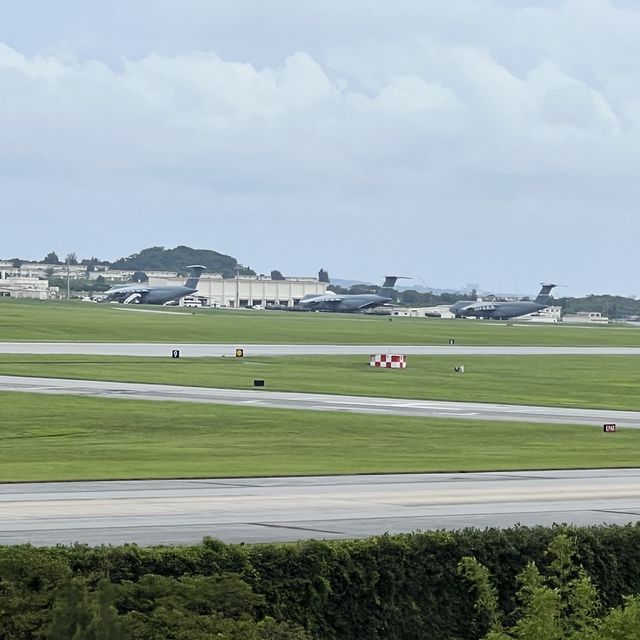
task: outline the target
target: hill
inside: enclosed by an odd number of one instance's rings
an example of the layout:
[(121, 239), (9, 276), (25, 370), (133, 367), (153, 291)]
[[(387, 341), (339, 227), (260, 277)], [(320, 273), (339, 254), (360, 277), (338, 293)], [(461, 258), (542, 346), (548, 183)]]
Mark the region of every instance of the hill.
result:
[(144, 249), (140, 252), (113, 262), (111, 266), (117, 269), (138, 270), (136, 271), (155, 270), (183, 271), (186, 265), (199, 264), (205, 266), (210, 273), (221, 273), (226, 277), (231, 277), (235, 275), (238, 268), (240, 275), (255, 275), (254, 271), (239, 264), (235, 258), (212, 250), (196, 249), (184, 246), (179, 246), (172, 249), (157, 246)]

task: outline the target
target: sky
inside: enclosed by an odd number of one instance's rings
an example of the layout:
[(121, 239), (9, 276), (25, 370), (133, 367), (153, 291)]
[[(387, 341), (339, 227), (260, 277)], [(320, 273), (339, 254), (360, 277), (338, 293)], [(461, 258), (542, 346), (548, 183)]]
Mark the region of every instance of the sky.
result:
[(459, 287), (476, 282), (486, 291), (535, 293), (541, 280), (562, 283), (559, 295), (602, 293), (640, 295), (637, 250), (640, 226), (640, 4), (634, 0), (378, 0), (93, 0), (0, 2), (0, 258), (42, 259), (49, 251), (110, 260), (135, 253), (146, 247), (183, 245), (220, 251), (261, 273), (278, 268), (284, 275), (315, 275), (321, 266), (333, 277), (377, 281), (396, 273), (435, 287)]

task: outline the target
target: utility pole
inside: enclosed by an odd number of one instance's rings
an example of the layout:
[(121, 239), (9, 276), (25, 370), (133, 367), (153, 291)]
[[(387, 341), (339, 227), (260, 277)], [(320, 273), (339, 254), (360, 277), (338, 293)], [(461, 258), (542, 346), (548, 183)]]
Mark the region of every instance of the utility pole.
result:
[(70, 268), (69, 257), (68, 255), (66, 260), (67, 272), (67, 301), (71, 300), (70, 299)]
[(238, 264), (236, 267), (236, 293), (235, 308), (238, 309), (239, 307), (239, 272), (240, 268)]

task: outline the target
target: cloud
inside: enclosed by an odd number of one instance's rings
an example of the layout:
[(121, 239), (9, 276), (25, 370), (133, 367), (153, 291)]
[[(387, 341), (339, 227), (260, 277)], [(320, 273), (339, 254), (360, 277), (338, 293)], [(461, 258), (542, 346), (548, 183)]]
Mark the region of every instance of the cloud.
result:
[[(190, 243), (190, 231), (211, 229), (209, 245), (265, 267), (311, 273), (322, 263), (345, 275), (366, 276), (388, 267), (410, 268), (428, 240), (430, 260), (447, 265), (447, 283), (498, 279), (506, 261), (523, 259), (521, 280), (539, 281), (536, 242), (555, 238), (548, 256), (565, 280), (591, 281), (599, 274), (585, 274), (577, 253), (569, 262), (562, 241), (581, 225), (583, 245), (590, 250), (640, 231), (631, 217), (640, 196), (636, 176), (640, 152), (640, 74), (634, 61), (640, 54), (640, 13), (626, 3), (589, 0), (558, 2), (404, 2), (400, 6), (330, 2), (313, 10), (303, 3), (283, 0), (275, 8), (245, 0), (233, 8), (193, 1), (189, 7), (166, 0), (153, 12), (148, 2), (133, 2), (130, 11), (116, 12), (106, 4), (92, 9), (72, 3), (78, 32), (68, 33), (60, 15), (51, 15), (37, 35), (27, 31), (0, 47), (0, 203), (45, 224), (54, 218), (68, 225), (80, 212), (113, 257), (153, 244)], [(380, 258), (380, 252), (351, 251), (351, 241), (365, 231), (375, 237), (402, 238), (403, 251)], [(501, 243), (494, 264), (449, 261), (448, 240), (454, 238), (461, 255), (473, 255), (477, 245)], [(105, 255), (97, 245), (59, 247), (61, 251)], [(18, 255), (19, 239), (0, 240), (2, 253)], [(332, 236), (331, 244), (302, 242), (302, 238)], [(515, 238), (533, 238), (531, 246), (512, 248)], [(271, 247), (285, 243), (287, 249), (275, 259)], [(257, 229), (255, 237), (240, 239), (248, 229)], [(37, 254), (52, 247), (45, 237)], [(605, 218), (613, 227), (599, 232)], [(121, 228), (130, 230), (123, 242)]]

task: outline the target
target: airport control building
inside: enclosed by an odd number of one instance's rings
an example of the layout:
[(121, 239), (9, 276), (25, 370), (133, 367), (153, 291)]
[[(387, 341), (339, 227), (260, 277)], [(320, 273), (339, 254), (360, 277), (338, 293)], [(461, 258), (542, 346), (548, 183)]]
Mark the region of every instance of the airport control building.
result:
[[(206, 306), (226, 308), (240, 308), (277, 305), (292, 307), (298, 303), (303, 296), (310, 294), (325, 294), (328, 283), (320, 282), (316, 277), (288, 277), (282, 280), (275, 280), (265, 276), (241, 276), (229, 278), (225, 278), (220, 274), (208, 274), (206, 272), (201, 275), (195, 295)], [(184, 285), (184, 277), (158, 277), (151, 272), (147, 272), (150, 286), (169, 285)]]

